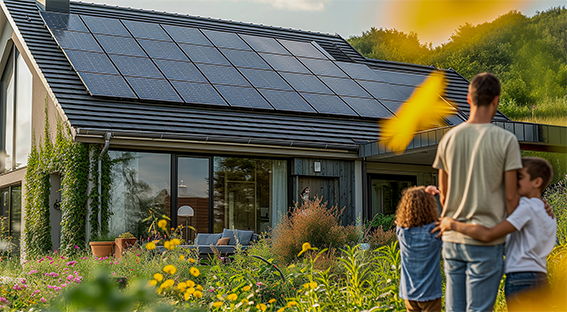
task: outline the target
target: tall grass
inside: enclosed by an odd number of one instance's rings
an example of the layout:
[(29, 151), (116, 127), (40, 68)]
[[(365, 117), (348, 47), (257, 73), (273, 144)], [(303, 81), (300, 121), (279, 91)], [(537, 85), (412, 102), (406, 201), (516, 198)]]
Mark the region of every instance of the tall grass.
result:
[(513, 99), (508, 99), (502, 100), (499, 106), (498, 105), (499, 110), (512, 120), (546, 124), (563, 126), (567, 126), (567, 98), (547, 98), (539, 101), (532, 105), (523, 105), (518, 103)]

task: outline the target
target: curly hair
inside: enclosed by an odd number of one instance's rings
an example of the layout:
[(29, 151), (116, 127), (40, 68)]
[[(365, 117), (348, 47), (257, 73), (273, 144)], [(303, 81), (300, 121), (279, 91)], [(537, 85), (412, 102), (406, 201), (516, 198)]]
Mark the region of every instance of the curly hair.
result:
[(437, 221), (439, 217), (438, 213), (437, 204), (433, 196), (425, 191), (425, 187), (421, 186), (404, 189), (402, 198), (399, 203), (396, 213), (396, 219), (397, 225), (405, 228), (422, 226)]

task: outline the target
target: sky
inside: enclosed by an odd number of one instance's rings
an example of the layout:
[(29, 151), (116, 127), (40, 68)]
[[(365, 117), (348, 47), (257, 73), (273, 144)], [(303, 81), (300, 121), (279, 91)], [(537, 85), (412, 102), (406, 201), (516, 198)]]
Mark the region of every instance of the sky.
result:
[(412, 31), (417, 33), (421, 43), (431, 43), (436, 46), (448, 41), (458, 26), (466, 23), (475, 24), (492, 21), (499, 16), (514, 9), (528, 16), (533, 16), (536, 11), (545, 11), (552, 7), (565, 6), (565, 0), (86, 0), (98, 3), (128, 7), (171, 12), (244, 22), (327, 33), (337, 33), (345, 38), (361, 34), (372, 27), (389, 29), (394, 28), (408, 33)]

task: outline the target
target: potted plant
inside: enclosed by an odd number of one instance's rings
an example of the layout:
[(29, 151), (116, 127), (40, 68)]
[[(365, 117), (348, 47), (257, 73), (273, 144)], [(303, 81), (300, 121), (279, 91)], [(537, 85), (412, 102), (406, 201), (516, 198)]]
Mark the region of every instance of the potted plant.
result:
[(101, 257), (112, 256), (114, 252), (114, 238), (104, 237), (95, 237), (97, 238), (93, 238), (89, 244), (91, 247), (92, 252), (95, 257), (99, 258)]
[(128, 232), (122, 234), (117, 238), (115, 240), (115, 257), (117, 258), (121, 258), (125, 250), (131, 247), (135, 244), (137, 240), (134, 235)]

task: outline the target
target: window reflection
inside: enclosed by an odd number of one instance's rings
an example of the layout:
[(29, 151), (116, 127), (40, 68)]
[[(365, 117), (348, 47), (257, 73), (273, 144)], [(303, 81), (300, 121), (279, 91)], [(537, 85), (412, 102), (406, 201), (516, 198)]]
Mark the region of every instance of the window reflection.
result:
[(8, 60), (0, 81), (1, 89), (0, 97), (1, 103), (0, 109), (1, 119), (0, 125), (4, 125), (0, 129), (2, 132), (0, 138), (1, 142), (0, 171), (11, 170), (12, 168), (13, 140), (14, 95), (13, 63), (13, 56), (11, 55)]
[(16, 115), (16, 123), (15, 127), (16, 138), (15, 145), (16, 149), (15, 154), (15, 168), (19, 168), (27, 165), (28, 156), (31, 150), (32, 124), (32, 118), (31, 114), (32, 110), (32, 89), (33, 77), (20, 53), (17, 59), (17, 76)]
[[(197, 233), (209, 233), (209, 217), (210, 206), (209, 201), (209, 158), (196, 158), (178, 157), (178, 203), (177, 207), (188, 206), (193, 210), (194, 215), (191, 217), (178, 216), (178, 225), (183, 227), (188, 226), (194, 227)], [(184, 239), (188, 241), (192, 241), (196, 235), (194, 231), (184, 228), (181, 232)]]

